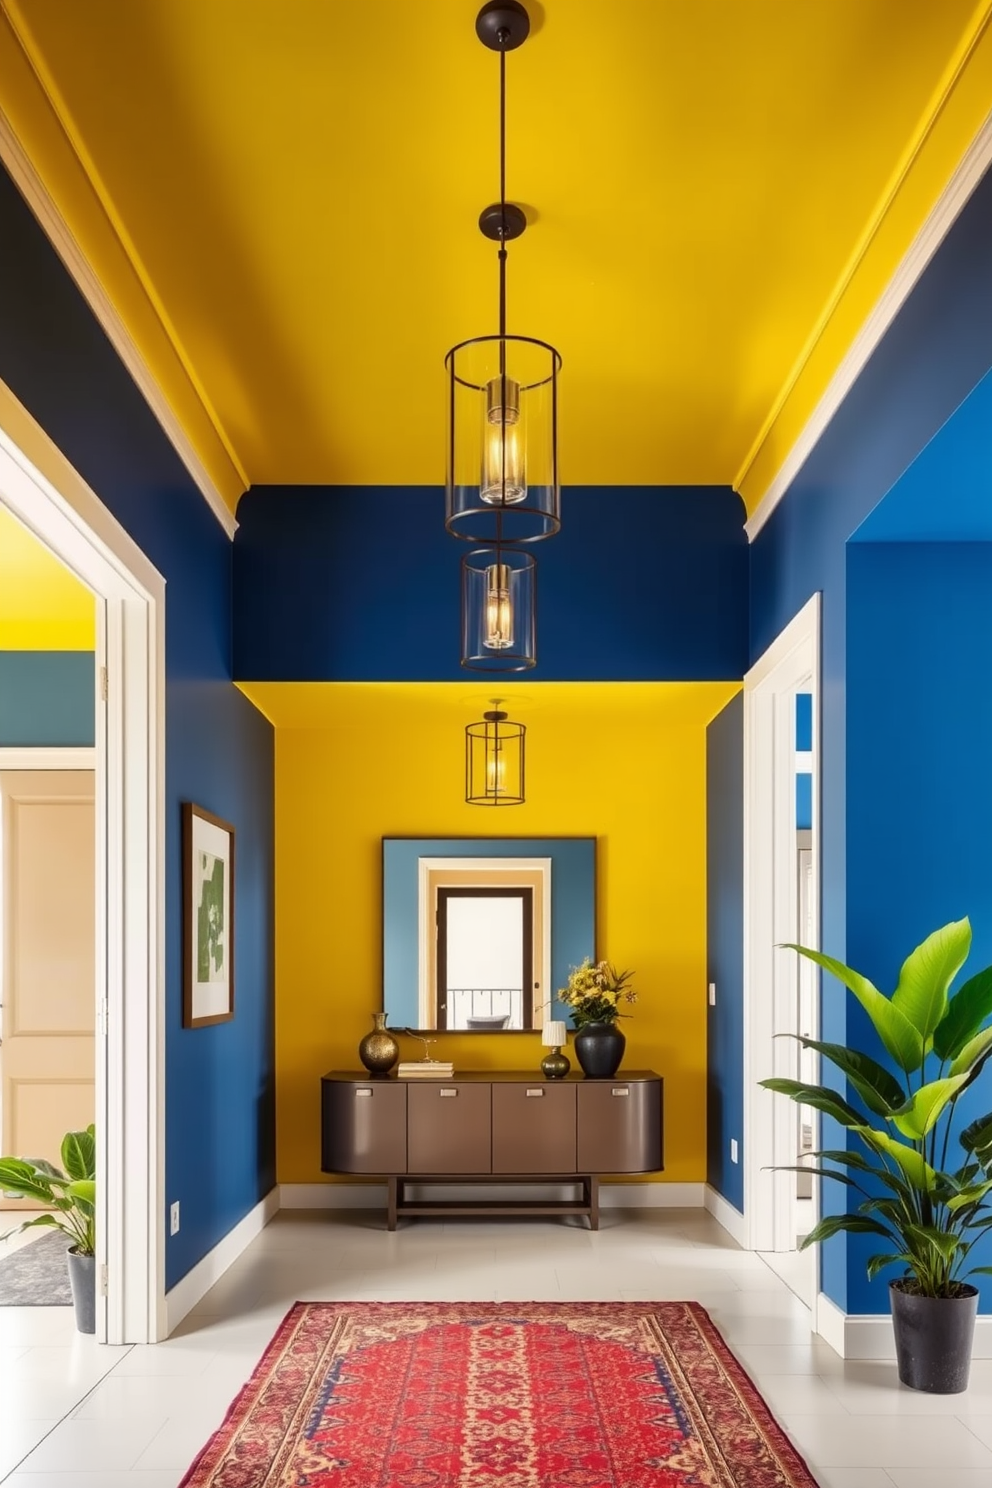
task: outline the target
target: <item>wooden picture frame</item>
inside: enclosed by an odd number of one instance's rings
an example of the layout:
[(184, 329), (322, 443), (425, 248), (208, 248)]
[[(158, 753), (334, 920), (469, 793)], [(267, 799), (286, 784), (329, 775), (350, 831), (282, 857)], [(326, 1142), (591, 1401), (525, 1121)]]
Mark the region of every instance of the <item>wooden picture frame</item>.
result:
[(189, 801), (182, 804), (183, 924), (183, 1027), (192, 1028), (202, 1027), (234, 1019), (235, 829), (231, 824)]

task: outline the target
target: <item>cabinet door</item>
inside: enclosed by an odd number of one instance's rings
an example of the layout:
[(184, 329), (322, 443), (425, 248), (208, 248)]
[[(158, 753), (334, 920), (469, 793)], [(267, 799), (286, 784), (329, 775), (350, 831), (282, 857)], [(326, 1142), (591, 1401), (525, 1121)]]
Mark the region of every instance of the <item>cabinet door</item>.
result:
[(617, 1078), (610, 1080), (587, 1080), (576, 1086), (578, 1118), (577, 1168), (581, 1173), (615, 1173), (656, 1171), (662, 1169), (662, 1084), (660, 1080), (626, 1081)]
[(492, 1169), (494, 1173), (526, 1175), (536, 1173), (563, 1174), (576, 1172), (576, 1086), (536, 1080), (534, 1084), (496, 1083), (492, 1086), (493, 1156)]
[(411, 1083), (407, 1088), (409, 1131), (409, 1172), (432, 1175), (451, 1174), (466, 1175), (491, 1173), (491, 1087), (487, 1084), (460, 1084), (455, 1081), (419, 1085)]
[(406, 1087), (397, 1083), (326, 1080), (322, 1084), (322, 1171), (329, 1172), (384, 1174), (404, 1174), (407, 1170), (407, 1130)]

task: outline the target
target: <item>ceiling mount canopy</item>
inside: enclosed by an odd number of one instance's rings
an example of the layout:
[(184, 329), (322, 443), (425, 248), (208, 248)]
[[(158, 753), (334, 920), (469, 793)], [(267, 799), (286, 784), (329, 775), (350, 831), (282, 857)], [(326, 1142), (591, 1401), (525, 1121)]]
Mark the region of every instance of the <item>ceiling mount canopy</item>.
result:
[(506, 199), (506, 53), (522, 45), (531, 30), (525, 6), (512, 0), (492, 0), (480, 10), (475, 27), (480, 40), (499, 55), (499, 200), (481, 211), (478, 227), (485, 237), (498, 245), (498, 328), (496, 333), (474, 337), (453, 347), (444, 358), (448, 376), (448, 423), (445, 526), (452, 535), (494, 549), (494, 562), (502, 563), (501, 550), (508, 544), (531, 543), (554, 535), (560, 528), (560, 489), (557, 446), (559, 352), (547, 342), (531, 336), (510, 335), (507, 330), (506, 244), (521, 237), (528, 223), (523, 209)]

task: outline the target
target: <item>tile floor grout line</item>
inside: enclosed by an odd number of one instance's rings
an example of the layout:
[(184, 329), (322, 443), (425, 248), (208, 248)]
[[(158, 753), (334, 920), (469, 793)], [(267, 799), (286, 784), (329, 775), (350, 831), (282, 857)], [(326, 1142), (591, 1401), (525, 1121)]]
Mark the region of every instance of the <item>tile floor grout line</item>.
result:
[(119, 1362), (129, 1354), (136, 1345), (127, 1345), (125, 1353), (119, 1356), (107, 1370), (65, 1414), (53, 1422), (48, 1431), (44, 1433), (14, 1465), (11, 1469), (0, 1477), (0, 1485), (20, 1469), (27, 1460), (57, 1428), (75, 1417), (75, 1414), (87, 1400), (111, 1374)]

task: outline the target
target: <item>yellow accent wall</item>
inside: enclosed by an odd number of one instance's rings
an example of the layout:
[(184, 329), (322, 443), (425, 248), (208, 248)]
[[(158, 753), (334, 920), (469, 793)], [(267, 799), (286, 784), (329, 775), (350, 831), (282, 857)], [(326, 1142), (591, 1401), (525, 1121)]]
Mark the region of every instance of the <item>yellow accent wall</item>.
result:
[[(319, 1079), (328, 1068), (358, 1068), (357, 1045), (381, 1002), (381, 839), (382, 835), (469, 836), (594, 835), (598, 840), (598, 952), (635, 971), (639, 1000), (626, 1024), (628, 1068), (655, 1068), (666, 1077), (666, 1180), (704, 1182), (706, 1148), (705, 728), (740, 684), (540, 684), (509, 689), (511, 716), (527, 724), (527, 803), (504, 811), (466, 806), (463, 800), (463, 728), (489, 704), (476, 684), (250, 684), (242, 688), (276, 725), (276, 1007), (277, 1175), (280, 1182), (319, 1182)], [(440, 1035), (439, 1055), (475, 1068), (536, 1068), (543, 1052), (537, 1035)], [(413, 1041), (400, 1039), (408, 1058), (417, 1054)]]
[(95, 602), (93, 594), (30, 532), (0, 505), (0, 650), (95, 650)]

